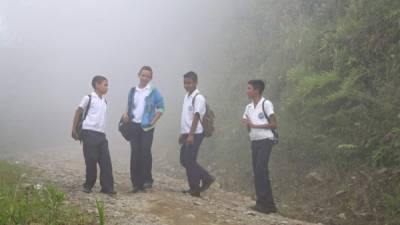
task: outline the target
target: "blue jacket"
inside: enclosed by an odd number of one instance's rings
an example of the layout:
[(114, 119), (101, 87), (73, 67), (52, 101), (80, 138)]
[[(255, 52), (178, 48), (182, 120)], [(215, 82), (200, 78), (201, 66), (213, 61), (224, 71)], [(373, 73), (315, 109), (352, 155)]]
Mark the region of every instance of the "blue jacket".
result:
[[(142, 128), (146, 131), (153, 129), (156, 125), (151, 126), (151, 122), (154, 118), (157, 112), (164, 113), (165, 111), (164, 102), (163, 98), (161, 94), (156, 88), (152, 87), (151, 88), (150, 94), (146, 97), (145, 102), (145, 107), (143, 115), (141, 120), (141, 124)], [(135, 87), (133, 87), (130, 91), (128, 97), (128, 114), (131, 120), (134, 118), (133, 109), (135, 108), (135, 104), (133, 100), (134, 98), (135, 91)]]

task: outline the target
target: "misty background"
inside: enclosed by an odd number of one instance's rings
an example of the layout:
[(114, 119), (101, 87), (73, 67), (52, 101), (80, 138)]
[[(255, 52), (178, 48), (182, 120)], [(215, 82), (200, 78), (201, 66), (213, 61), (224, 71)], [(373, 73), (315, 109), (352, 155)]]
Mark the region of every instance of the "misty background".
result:
[(154, 71), (152, 84), (159, 88), (166, 100), (166, 111), (156, 129), (153, 152), (160, 162), (179, 168), (170, 173), (184, 179), (183, 170), (179, 165), (177, 137), (179, 133), (181, 106), (184, 95), (182, 75), (191, 69), (199, 74), (199, 88), (216, 114), (215, 132), (212, 138), (205, 139), (199, 154), (199, 160), (216, 178), (220, 188), (253, 196), (254, 192), (249, 136), (240, 121), (245, 106), (249, 101), (246, 95), (247, 81), (252, 78), (267, 81), (264, 96), (273, 102), (278, 122), (280, 143), (273, 148), (270, 165), (274, 196), (283, 215), (333, 225), (398, 225), (400, 216), (400, 88), (400, 1), (396, 0), (151, 0), (82, 1), (48, 0), (0, 0), (0, 152), (34, 152), (45, 148), (55, 151), (81, 151), (81, 146), (70, 137), (73, 114), (82, 97), (92, 91), (91, 80), (94, 75), (103, 75), (109, 78), (107, 131), (113, 163), (123, 164), (116, 159), (129, 155), (129, 145), (117, 131), (117, 123), (126, 106), (129, 88), (138, 84), (137, 74), (141, 66), (150, 65)]
[(193, 0), (187, 1), (137, 0), (99, 1), (95, 0), (83, 1), (67, 1), (1, 0), (0, 5), (0, 72), (1, 76), (0, 89), (0, 100), (2, 107), (0, 120), (1, 134), (0, 149), (12, 151), (31, 151), (46, 147), (69, 146), (79, 149), (79, 145), (70, 138), (71, 126), (73, 114), (82, 97), (92, 92), (91, 80), (94, 75), (105, 75), (109, 80), (107, 130), (111, 153), (117, 151), (114, 147), (124, 146), (128, 152), (129, 147), (117, 130), (117, 124), (126, 105), (128, 90), (138, 84), (137, 74), (141, 66), (150, 65), (154, 71), (152, 84), (161, 90), (166, 102), (166, 112), (161, 119), (156, 131), (154, 152), (166, 147), (175, 147), (179, 130), (181, 106), (184, 93), (182, 75), (189, 70), (195, 70), (199, 75), (199, 89), (207, 89), (209, 84), (218, 81), (218, 75), (208, 64), (220, 47), (225, 28), (229, 23), (234, 7), (228, 0), (218, 1), (203, 1)]

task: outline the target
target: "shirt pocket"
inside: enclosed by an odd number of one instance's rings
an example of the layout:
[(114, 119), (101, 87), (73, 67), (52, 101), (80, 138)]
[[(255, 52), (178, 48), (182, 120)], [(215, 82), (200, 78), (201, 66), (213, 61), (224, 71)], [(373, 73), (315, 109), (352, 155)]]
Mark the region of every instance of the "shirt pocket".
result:
[(98, 113), (100, 109), (100, 107), (101, 107), (99, 103), (95, 102), (92, 102), (89, 110), (88, 114), (92, 114), (94, 115)]

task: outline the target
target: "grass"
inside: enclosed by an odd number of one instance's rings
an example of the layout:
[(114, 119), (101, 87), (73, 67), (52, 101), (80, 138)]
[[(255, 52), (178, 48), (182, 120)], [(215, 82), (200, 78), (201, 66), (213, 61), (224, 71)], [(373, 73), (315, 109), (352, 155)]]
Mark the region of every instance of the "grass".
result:
[(99, 217), (99, 221), (100, 225), (105, 225), (105, 213), (104, 202), (100, 200), (96, 199), (96, 209), (97, 207)]
[(96, 224), (96, 215), (81, 212), (78, 206), (66, 203), (66, 195), (55, 187), (50, 185), (32, 184), (27, 183), (27, 178), (30, 174), (26, 168), (18, 165), (14, 165), (4, 161), (0, 161), (0, 225), (34, 224), (51, 225), (83, 225)]

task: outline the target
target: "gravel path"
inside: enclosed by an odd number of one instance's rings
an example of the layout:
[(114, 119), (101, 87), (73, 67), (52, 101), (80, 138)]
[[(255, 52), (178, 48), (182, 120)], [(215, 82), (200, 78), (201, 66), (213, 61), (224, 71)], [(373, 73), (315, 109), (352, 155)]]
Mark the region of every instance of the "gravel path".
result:
[(131, 194), (127, 193), (131, 188), (130, 184), (127, 157), (112, 157), (117, 195), (112, 197), (99, 193), (100, 188), (98, 182), (92, 194), (86, 194), (81, 191), (81, 185), (84, 180), (84, 163), (81, 151), (74, 149), (65, 149), (54, 151), (50, 149), (38, 153), (13, 156), (7, 158), (15, 161), (19, 161), (38, 169), (41, 173), (38, 178), (32, 178), (34, 183), (46, 183), (50, 182), (56, 185), (67, 193), (69, 201), (81, 205), (84, 211), (96, 212), (95, 203), (96, 199), (104, 200), (106, 211), (106, 224), (116, 224), (123, 225), (127, 224), (142, 225), (313, 225), (309, 223), (289, 219), (276, 214), (267, 215), (254, 212), (248, 208), (255, 203), (248, 197), (237, 193), (227, 192), (214, 186), (204, 193), (201, 198), (194, 198), (180, 192), (187, 186), (186, 181), (170, 177), (160, 168), (155, 168), (153, 172), (155, 183), (153, 188), (145, 193)]

